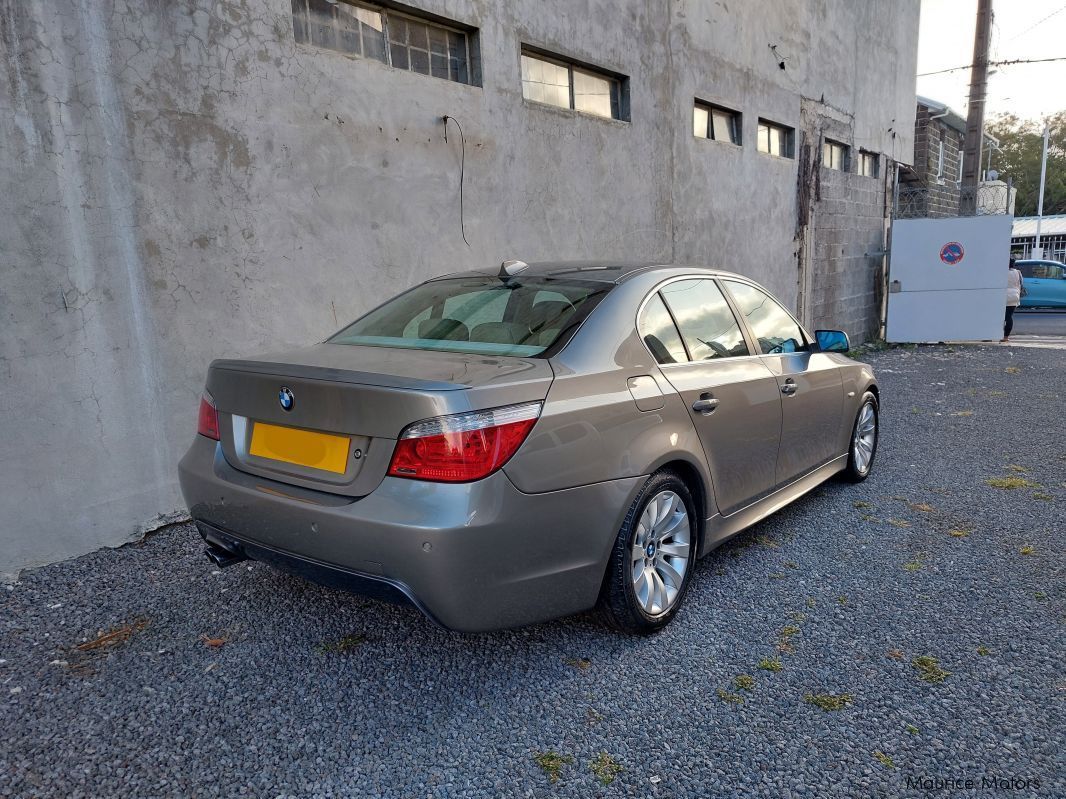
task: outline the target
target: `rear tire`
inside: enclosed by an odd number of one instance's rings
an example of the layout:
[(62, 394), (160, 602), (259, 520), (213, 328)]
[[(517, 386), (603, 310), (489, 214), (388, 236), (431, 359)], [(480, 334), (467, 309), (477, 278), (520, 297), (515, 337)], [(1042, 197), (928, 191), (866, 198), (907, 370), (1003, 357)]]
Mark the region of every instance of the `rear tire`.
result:
[(847, 482), (858, 483), (864, 481), (871, 473), (879, 441), (879, 405), (877, 397), (873, 392), (868, 391), (864, 393), (853, 427), (852, 435), (849, 441), (848, 462), (842, 476)]
[(666, 626), (676, 614), (684, 599), (695, 564), (698, 523), (694, 502), (685, 483), (673, 472), (663, 471), (652, 475), (636, 497), (618, 533), (610, 558), (601, 601), (601, 610), (608, 625), (623, 632), (645, 634), (656, 632)]

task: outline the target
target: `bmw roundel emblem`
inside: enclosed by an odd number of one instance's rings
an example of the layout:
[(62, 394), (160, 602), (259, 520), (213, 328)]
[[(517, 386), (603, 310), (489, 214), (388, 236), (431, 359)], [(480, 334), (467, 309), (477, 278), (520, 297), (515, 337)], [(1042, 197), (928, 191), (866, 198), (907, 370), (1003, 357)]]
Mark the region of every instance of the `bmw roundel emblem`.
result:
[(295, 398), (293, 392), (287, 387), (282, 387), (279, 392), (278, 396), (279, 402), (283, 410), (287, 411), (291, 411), (295, 403)]

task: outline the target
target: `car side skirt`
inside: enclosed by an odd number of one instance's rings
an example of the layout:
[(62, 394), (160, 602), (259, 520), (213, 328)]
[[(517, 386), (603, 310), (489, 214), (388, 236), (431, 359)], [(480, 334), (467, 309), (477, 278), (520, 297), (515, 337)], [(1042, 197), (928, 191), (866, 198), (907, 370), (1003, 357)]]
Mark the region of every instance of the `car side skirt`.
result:
[(846, 468), (849, 455), (845, 454), (837, 457), (771, 494), (726, 516), (716, 514), (706, 521), (705, 532), (700, 553), (701, 557), (719, 546), (730, 538), (781, 509)]

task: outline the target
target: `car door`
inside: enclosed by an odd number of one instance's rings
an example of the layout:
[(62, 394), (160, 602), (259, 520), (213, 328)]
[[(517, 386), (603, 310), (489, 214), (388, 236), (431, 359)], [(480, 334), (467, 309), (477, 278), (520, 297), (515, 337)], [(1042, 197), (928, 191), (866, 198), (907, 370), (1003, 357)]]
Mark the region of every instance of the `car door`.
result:
[(683, 399), (704, 448), (719, 512), (726, 515), (773, 491), (781, 421), (781, 399), (776, 379), (752, 349), (718, 285), (710, 278), (687, 278), (668, 282), (647, 300), (639, 318), (640, 334), (659, 363), (663, 374)]
[(748, 283), (732, 280), (722, 280), (744, 320), (765, 364), (775, 377), (782, 400), (782, 428), (776, 466), (776, 485), (785, 485), (837, 456), (843, 401), (842, 374), (832, 355), (815, 351), (801, 327), (787, 310), (767, 293)]

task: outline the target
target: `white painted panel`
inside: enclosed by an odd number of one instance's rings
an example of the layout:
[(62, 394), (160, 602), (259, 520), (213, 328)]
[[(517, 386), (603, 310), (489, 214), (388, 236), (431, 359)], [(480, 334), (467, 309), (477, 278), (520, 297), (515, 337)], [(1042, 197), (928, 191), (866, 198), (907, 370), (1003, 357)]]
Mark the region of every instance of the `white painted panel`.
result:
[[(1009, 257), (1012, 217), (1004, 215), (961, 218), (908, 220), (893, 222), (890, 281), (900, 281), (902, 291), (954, 290), (973, 288), (1000, 288), (1005, 290)], [(961, 260), (953, 264), (945, 262), (941, 257), (942, 249), (956, 243), (963, 253)]]
[(903, 292), (891, 296), (886, 332), (888, 342), (931, 343), (946, 341), (999, 340), (1002, 336), (1005, 311), (1005, 290), (997, 289), (973, 289), (954, 292)]

